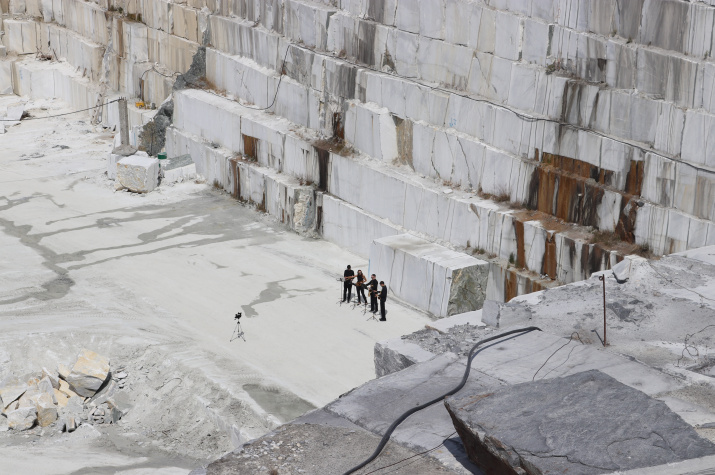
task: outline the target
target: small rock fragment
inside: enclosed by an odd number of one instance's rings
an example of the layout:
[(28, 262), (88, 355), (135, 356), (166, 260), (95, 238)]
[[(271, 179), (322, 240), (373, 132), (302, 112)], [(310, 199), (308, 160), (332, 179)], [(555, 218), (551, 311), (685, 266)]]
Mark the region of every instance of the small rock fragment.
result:
[(28, 387), (26, 383), (16, 378), (8, 378), (0, 382), (0, 397), (3, 403), (3, 408), (7, 408), (12, 403), (18, 399), (27, 391)]
[(45, 376), (38, 382), (37, 386), (38, 390), (40, 393), (44, 393), (53, 394), (54, 387), (49, 377)]
[(54, 389), (54, 395), (57, 405), (61, 408), (63, 408), (67, 406), (68, 400), (69, 399), (66, 394), (57, 389)]
[(57, 365), (59, 377), (62, 379), (67, 380), (71, 372), (71, 368), (70, 368), (65, 365), (61, 363)]
[(67, 432), (72, 432), (76, 430), (77, 426), (75, 419), (73, 416), (68, 416), (65, 423), (65, 427)]
[(56, 421), (58, 416), (57, 409), (51, 397), (48, 393), (41, 393), (32, 398), (36, 405), (38, 422), (41, 427), (46, 427)]
[(64, 380), (60, 380), (60, 386), (59, 390), (67, 396), (67, 398), (70, 398), (74, 396), (78, 396), (76, 393), (69, 388), (69, 384), (65, 381)]
[(31, 407), (25, 407), (10, 411), (7, 414), (8, 425), (9, 429), (19, 431), (30, 429), (34, 426), (37, 419), (37, 409), (33, 406)]
[(43, 379), (47, 377), (50, 381), (53, 389), (59, 389), (59, 379), (56, 373), (52, 372), (47, 369), (43, 367)]
[(38, 390), (36, 385), (34, 385), (29, 387), (27, 391), (21, 396), (18, 402), (19, 408), (28, 407), (33, 407), (36, 405), (32, 399), (33, 396), (40, 394), (39, 390)]

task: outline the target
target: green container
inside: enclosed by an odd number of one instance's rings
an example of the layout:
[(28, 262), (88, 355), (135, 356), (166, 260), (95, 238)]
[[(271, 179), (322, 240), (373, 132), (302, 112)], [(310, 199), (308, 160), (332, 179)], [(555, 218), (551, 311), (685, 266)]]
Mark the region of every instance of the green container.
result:
[(161, 160), (168, 158), (166, 152), (160, 152), (158, 155), (158, 159)]

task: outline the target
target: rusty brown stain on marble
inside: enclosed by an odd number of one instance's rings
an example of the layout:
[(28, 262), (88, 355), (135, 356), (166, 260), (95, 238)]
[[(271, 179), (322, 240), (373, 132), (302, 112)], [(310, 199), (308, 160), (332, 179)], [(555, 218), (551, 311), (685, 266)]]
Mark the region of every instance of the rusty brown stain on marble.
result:
[(240, 199), (240, 169), (238, 166), (238, 160), (234, 157), (229, 160), (230, 167), (231, 173), (231, 178), (233, 182), (233, 187), (231, 191), (231, 196), (236, 199)]
[(506, 268), (505, 275), (504, 290), (505, 302), (507, 302), (518, 295), (518, 281), (516, 272)]
[(513, 224), (515, 233), (517, 249), (516, 264), (517, 268), (524, 268), (526, 265), (525, 255), (524, 234), (524, 226), (523, 222), (515, 218), (514, 217)]
[(545, 243), (544, 256), (541, 273), (549, 276), (550, 278), (555, 279), (557, 275), (556, 268), (557, 270), (557, 260), (556, 251), (555, 234), (548, 234)]
[(258, 144), (258, 140), (254, 137), (249, 136), (243, 133), (242, 135), (244, 150), (243, 154), (248, 158), (255, 161), (257, 160)]
[(641, 194), (644, 172), (644, 161), (631, 161), (629, 171), (626, 178), (625, 193), (631, 195), (640, 196)]

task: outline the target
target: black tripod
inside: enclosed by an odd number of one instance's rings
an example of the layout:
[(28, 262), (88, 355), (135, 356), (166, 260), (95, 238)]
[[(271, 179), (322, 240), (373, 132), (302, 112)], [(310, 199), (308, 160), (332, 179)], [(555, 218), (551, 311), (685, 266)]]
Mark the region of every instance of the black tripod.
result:
[(344, 296), (343, 294), (344, 292), (344, 279), (342, 278), (338, 278), (337, 281), (340, 282), (340, 297), (338, 302), (336, 302), (340, 305), (342, 305)]
[(237, 318), (236, 322), (236, 326), (233, 333), (231, 338), (230, 341), (231, 342), (239, 338), (243, 339), (244, 343), (246, 341), (243, 330), (242, 330), (240, 326), (240, 322)]
[[(378, 321), (376, 317), (376, 313), (375, 312), (371, 312), (371, 316), (365, 321), (368, 321), (373, 320)], [(367, 312), (367, 300), (365, 303), (365, 307), (363, 311), (363, 315), (365, 315)], [(369, 291), (370, 298), (372, 298), (372, 295), (376, 293), (376, 291), (372, 290)]]

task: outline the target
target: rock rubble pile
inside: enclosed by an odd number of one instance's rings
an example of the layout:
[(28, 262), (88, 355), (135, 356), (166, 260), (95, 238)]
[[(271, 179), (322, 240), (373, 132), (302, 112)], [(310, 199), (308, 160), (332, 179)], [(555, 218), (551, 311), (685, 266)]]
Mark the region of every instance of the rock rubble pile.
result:
[(127, 373), (121, 370), (114, 374), (110, 371), (109, 359), (90, 350), (82, 349), (71, 368), (59, 363), (56, 372), (43, 368), (41, 372), (33, 373), (19, 377), (11, 375), (0, 381), (0, 405), (2, 412), (0, 419), (0, 430), (25, 431), (37, 426), (44, 427), (53, 426), (61, 431), (72, 432), (83, 423), (96, 424), (117, 423), (130, 407), (128, 395), (122, 390), (126, 383)]

